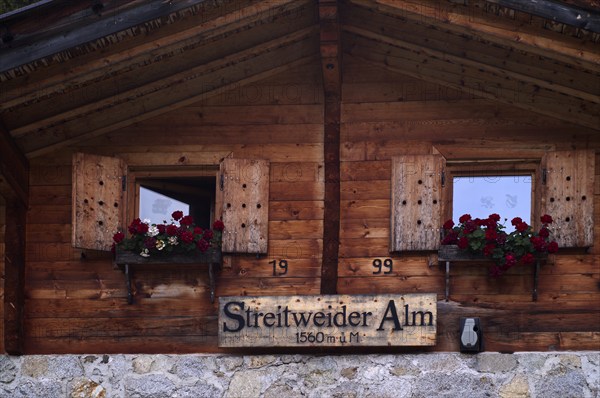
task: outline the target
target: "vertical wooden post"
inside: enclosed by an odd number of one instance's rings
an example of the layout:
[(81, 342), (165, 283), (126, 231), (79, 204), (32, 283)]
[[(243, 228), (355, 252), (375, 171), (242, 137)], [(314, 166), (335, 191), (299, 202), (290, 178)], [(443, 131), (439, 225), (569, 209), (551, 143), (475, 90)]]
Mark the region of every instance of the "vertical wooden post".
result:
[(26, 214), (28, 203), (29, 189), (29, 167), (27, 159), (18, 147), (5, 127), (0, 122), (0, 194), (5, 200), (5, 232), (4, 273), (5, 277), (4, 296), (4, 316), (2, 320), (4, 327), (4, 348), (7, 353), (14, 355), (22, 354), (24, 337), (23, 328), (24, 280), (25, 258), (25, 242)]
[(8, 199), (6, 205), (5, 257), (4, 265), (5, 269), (4, 310), (4, 341), (5, 351), (13, 356), (23, 354), (23, 343), (24, 339), (23, 328), (24, 286), (25, 249), (26, 207), (17, 199)]
[(323, 242), (321, 282), (321, 294), (336, 294), (337, 288), (340, 218), (340, 132), (342, 63), (341, 62), (341, 45), (338, 2), (334, 0), (319, 0), (320, 33), (320, 47), (324, 93), (324, 172), (325, 176)]

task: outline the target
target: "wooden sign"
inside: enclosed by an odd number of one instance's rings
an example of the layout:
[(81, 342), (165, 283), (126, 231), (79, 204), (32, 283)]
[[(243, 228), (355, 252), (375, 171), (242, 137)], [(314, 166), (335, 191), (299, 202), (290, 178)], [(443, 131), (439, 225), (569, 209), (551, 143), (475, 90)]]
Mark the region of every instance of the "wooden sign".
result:
[(437, 297), (435, 293), (422, 294), (392, 295), (328, 295), (251, 297), (247, 296), (219, 298), (219, 347), (288, 347), (311, 346), (319, 347), (334, 346), (431, 346), (436, 344)]

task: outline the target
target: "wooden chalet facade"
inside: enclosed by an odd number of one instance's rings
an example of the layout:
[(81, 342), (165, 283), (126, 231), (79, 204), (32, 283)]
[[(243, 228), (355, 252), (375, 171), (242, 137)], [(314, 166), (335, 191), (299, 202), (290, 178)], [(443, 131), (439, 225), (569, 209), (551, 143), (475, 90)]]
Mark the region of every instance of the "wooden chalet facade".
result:
[[(217, 304), (210, 301), (208, 272), (174, 265), (135, 271), (132, 280), (133, 304), (128, 304), (125, 277), (107, 250), (116, 227), (125, 227), (135, 214), (137, 185), (146, 178), (209, 178), (214, 189), (212, 219), (224, 217), (228, 250), (216, 279), (216, 296), (438, 293), (438, 344), (420, 350), (457, 351), (459, 317), (481, 317), (487, 351), (600, 350), (600, 13), (598, 1), (412, 0), (204, 0), (131, 2), (122, 0), (79, 2), (54, 0), (0, 17), (0, 265), (4, 277), (0, 351), (17, 354), (74, 353), (235, 352), (217, 347)], [(532, 301), (532, 268), (519, 265), (495, 280), (481, 263), (467, 263), (451, 268), (449, 301), (445, 301), (445, 270), (437, 260), (440, 226), (451, 213), (452, 193), (442, 179), (461, 167), (484, 172), (532, 174), (532, 220), (547, 212), (556, 218), (561, 249), (539, 269), (537, 302)], [(104, 184), (125, 188), (90, 204), (77, 195), (79, 184)], [(122, 165), (123, 174), (95, 175), (110, 159)], [(86, 211), (106, 217), (90, 219), (95, 228), (80, 225)], [(248, 183), (248, 190), (228, 191), (223, 185)], [(89, 240), (74, 247), (81, 228)], [(377, 272), (374, 265), (388, 260), (386, 272)]]

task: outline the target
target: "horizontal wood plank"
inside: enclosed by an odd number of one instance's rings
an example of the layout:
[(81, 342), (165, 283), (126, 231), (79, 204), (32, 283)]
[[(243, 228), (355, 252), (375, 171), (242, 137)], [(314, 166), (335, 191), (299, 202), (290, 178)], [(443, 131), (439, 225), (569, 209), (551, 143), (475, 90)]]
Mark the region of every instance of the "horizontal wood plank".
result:
[(323, 201), (314, 201), (308, 200), (304, 201), (292, 200), (283, 200), (279, 201), (271, 200), (269, 210), (269, 219), (273, 221), (298, 220), (322, 220), (323, 216), (324, 206)]
[(389, 219), (390, 215), (390, 198), (385, 199), (364, 199), (342, 200), (341, 203), (341, 212), (343, 219), (352, 220), (377, 219)]

